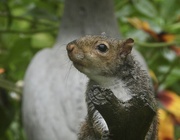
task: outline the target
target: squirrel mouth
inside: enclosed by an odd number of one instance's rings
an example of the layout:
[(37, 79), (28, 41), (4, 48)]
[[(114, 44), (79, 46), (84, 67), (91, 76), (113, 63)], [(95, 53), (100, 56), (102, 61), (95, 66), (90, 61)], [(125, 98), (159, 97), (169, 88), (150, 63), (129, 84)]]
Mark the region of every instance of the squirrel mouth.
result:
[(73, 62), (74, 67), (81, 72), (85, 74), (85, 72), (86, 74), (89, 68), (87, 64), (82, 62), (83, 61), (78, 62), (80, 61), (77, 62), (76, 60), (75, 62)]
[(86, 67), (81, 63), (76, 61), (77, 62), (73, 62), (73, 64), (78, 70), (84, 68), (82, 67)]
[(74, 65), (76, 66), (80, 66), (84, 67), (85, 66), (81, 63), (77, 62), (73, 62)]

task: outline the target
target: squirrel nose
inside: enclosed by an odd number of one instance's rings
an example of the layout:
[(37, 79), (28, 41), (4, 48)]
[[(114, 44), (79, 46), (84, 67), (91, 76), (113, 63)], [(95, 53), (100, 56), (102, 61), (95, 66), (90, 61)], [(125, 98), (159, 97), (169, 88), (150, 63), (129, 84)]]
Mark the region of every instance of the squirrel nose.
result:
[(75, 47), (75, 45), (73, 44), (68, 44), (66, 48), (68, 52), (72, 52)]

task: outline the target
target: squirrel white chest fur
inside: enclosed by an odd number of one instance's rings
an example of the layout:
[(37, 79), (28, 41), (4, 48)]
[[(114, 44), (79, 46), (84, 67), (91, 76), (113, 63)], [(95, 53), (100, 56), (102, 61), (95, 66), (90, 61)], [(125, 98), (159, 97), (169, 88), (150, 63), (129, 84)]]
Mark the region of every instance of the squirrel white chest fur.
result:
[(125, 102), (131, 99), (132, 98), (130, 89), (127, 88), (125, 82), (123, 80), (113, 77), (98, 76), (94, 77), (92, 75), (93, 80), (94, 78), (96, 82), (101, 86), (105, 88), (111, 89), (115, 96), (121, 100), (121, 101)]

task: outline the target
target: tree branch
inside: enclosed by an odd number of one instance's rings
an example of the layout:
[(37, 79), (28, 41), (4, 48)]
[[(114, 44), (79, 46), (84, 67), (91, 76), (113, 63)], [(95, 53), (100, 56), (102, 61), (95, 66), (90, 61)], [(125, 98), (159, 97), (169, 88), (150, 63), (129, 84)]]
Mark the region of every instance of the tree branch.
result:
[(176, 58), (170, 66), (168, 70), (164, 75), (162, 79), (159, 81), (159, 85), (165, 82), (167, 78), (177, 64), (178, 60), (179, 62), (179, 57), (176, 57)]
[(19, 34), (17, 33), (22, 34), (32, 34), (42, 32), (48, 32), (57, 31), (57, 28), (48, 28), (50, 29), (38, 30), (32, 30), (26, 31), (12, 30), (0, 30), (1, 35), (2, 33), (6, 34), (10, 34), (8, 33), (13, 34)]
[(0, 87), (6, 89), (10, 91), (13, 91), (20, 94), (22, 93), (22, 88), (17, 86), (13, 83), (7, 80), (0, 78)]
[[(38, 20), (29, 19), (21, 16), (17, 16), (11, 15), (11, 18), (15, 20), (20, 20), (32, 23), (36, 23), (35, 22), (39, 25), (50, 26), (52, 26), (52, 24), (43, 22)], [(0, 12), (0, 17), (7, 17), (8, 15), (8, 14)], [(53, 20), (55, 21), (54, 22), (57, 22), (57, 20)], [(49, 20), (49, 21), (53, 22), (54, 21)]]
[(155, 48), (162, 47), (166, 47), (177, 44), (179, 42), (167, 42), (155, 43), (141, 42), (140, 42), (136, 40), (135, 43), (140, 46), (145, 47), (150, 47)]

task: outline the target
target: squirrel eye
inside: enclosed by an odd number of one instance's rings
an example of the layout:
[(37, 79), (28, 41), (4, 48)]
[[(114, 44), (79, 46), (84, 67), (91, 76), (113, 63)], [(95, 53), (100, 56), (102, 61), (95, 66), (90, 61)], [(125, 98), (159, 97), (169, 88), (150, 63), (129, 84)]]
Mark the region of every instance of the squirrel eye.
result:
[(107, 52), (108, 48), (105, 44), (101, 44), (97, 46), (97, 48), (99, 51), (104, 53)]

